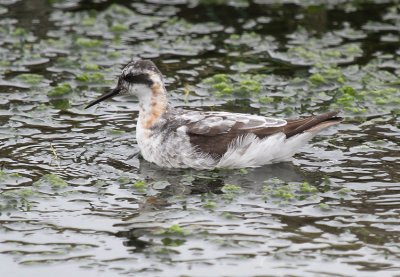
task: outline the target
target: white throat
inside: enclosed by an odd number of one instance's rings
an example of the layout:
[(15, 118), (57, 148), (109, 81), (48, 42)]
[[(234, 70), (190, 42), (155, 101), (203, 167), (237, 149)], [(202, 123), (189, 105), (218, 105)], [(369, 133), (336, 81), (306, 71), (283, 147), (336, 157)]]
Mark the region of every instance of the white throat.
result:
[(130, 89), (132, 93), (138, 97), (139, 103), (139, 119), (138, 123), (142, 124), (142, 126), (146, 128), (150, 128), (158, 119), (165, 111), (167, 107), (167, 99), (166, 90), (162, 83), (155, 83), (150, 87), (146, 85), (136, 85)]

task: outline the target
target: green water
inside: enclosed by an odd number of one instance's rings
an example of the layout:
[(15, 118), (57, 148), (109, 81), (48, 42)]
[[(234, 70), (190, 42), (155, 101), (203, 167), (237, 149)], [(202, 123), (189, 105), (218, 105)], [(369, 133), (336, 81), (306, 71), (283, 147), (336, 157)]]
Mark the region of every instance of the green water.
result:
[[(118, 276), (395, 276), (400, 274), (400, 78), (400, 1), (245, 1), (206, 0), (92, 1), (0, 0), (0, 276)], [(121, 66), (133, 58), (152, 59), (164, 74), (173, 105), (193, 109), (243, 112), (269, 116), (292, 118), (340, 109), (345, 119), (343, 123), (324, 131), (289, 162), (252, 169), (204, 171), (162, 169), (143, 160), (136, 145), (135, 128), (138, 110), (137, 99), (122, 95), (85, 111), (84, 106), (114, 85)]]

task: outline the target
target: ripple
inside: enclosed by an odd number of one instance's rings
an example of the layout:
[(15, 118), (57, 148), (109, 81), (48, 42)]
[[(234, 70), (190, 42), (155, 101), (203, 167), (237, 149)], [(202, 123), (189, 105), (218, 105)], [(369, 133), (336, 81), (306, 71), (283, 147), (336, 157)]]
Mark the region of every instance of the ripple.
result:
[[(398, 167), (400, 130), (398, 124), (398, 69), (399, 52), (394, 44), (398, 23), (398, 6), (387, 1), (376, 1), (360, 5), (350, 2), (291, 1), (264, 3), (260, 1), (136, 1), (122, 6), (104, 0), (89, 4), (72, 1), (33, 5), (20, 1), (0, 1), (0, 93), (0, 257), (4, 276), (36, 274), (68, 276), (72, 274), (90, 276), (165, 276), (180, 275), (207, 276), (275, 275), (350, 276), (367, 275), (392, 276), (398, 272), (400, 255), (398, 217), (400, 200)], [(143, 160), (136, 143), (135, 130), (139, 102), (132, 97), (120, 96), (85, 111), (84, 105), (115, 84), (120, 65), (136, 57), (153, 58), (164, 74), (173, 105), (189, 109), (234, 111), (292, 118), (340, 108), (345, 119), (344, 123), (320, 133), (289, 162), (248, 169), (206, 171), (162, 169)], [(62, 85), (69, 89), (57, 99), (47, 93)], [(47, 14), (38, 22), (22, 16), (28, 13)], [(325, 19), (336, 17), (332, 24)]]

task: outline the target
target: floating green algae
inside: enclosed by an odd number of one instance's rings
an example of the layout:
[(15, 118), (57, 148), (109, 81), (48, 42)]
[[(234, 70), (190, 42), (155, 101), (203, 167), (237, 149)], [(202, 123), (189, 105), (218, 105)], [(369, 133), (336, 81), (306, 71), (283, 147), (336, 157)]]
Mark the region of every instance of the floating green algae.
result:
[(182, 236), (187, 236), (190, 232), (179, 225), (178, 224), (174, 224), (160, 232), (158, 233), (161, 235), (165, 235)]
[[(55, 8), (40, 5), (38, 14), (45, 12), (49, 21), (36, 23), (20, 16), (27, 13), (21, 8), (35, 9), (35, 5), (0, 4), (13, 14), (4, 15), (0, 23), (0, 73), (2, 77), (2, 128), (0, 134), (5, 166), (31, 177), (0, 178), (0, 203), (10, 203), (10, 208), (2, 210), (5, 255), (21, 264), (34, 264), (33, 272), (52, 263), (64, 263), (73, 269), (85, 262), (84, 270), (137, 274), (145, 272), (168, 275), (177, 261), (184, 266), (176, 268), (184, 276), (207, 267), (225, 270), (226, 274), (250, 267), (253, 275), (264, 275), (262, 264), (274, 264), (270, 274), (286, 273), (298, 276), (308, 270), (317, 272), (322, 263), (330, 263), (337, 255), (345, 271), (387, 273), (397, 264), (396, 250), (390, 247), (395, 235), (396, 174), (398, 125), (399, 51), (396, 43), (399, 9), (387, 1), (374, 2), (312, 1), (246, 1), (249, 7), (242, 8), (239, 1), (209, 1), (209, 5), (196, 1), (155, 1), (124, 3), (119, 7), (102, 0), (91, 4), (74, 0), (52, 2)], [(290, 162), (245, 170), (200, 172), (160, 169), (138, 157), (134, 131), (138, 109), (137, 100), (127, 96), (117, 110), (110, 101), (109, 109), (83, 110), (84, 106), (109, 85), (108, 80), (115, 80), (122, 64), (139, 57), (152, 59), (163, 73), (172, 104), (187, 109), (241, 112), (275, 117), (296, 118), (340, 108), (346, 121), (321, 133)], [(46, 181), (38, 188), (31, 183), (47, 172), (56, 173), (71, 185), (55, 192)], [(158, 235), (156, 230), (164, 230), (173, 224), (192, 231), (190, 236)], [(72, 93), (48, 99), (45, 93), (63, 83), (71, 85)], [(45, 78), (34, 86), (15, 78), (23, 72), (41, 75)], [(58, 168), (49, 147), (51, 141), (63, 159)], [(324, 174), (332, 177), (330, 186), (318, 183)], [(262, 182), (274, 176), (282, 177), (281, 183)], [(102, 41), (99, 47), (89, 41), (75, 42), (79, 38)], [(136, 180), (146, 180), (147, 186), (132, 187)], [(151, 203), (147, 198), (153, 195), (164, 205)], [(105, 80), (97, 79), (87, 73), (102, 73)], [(10, 34), (19, 27), (25, 28), (16, 37)], [(215, 82), (203, 83), (208, 77), (215, 77)], [(13, 194), (4, 202), (6, 189)], [(107, 254), (108, 259), (97, 259), (103, 252)], [(61, 235), (68, 239), (58, 244)], [(130, 130), (123, 136), (118, 130)], [(327, 274), (337, 274), (327, 267)], [(161, 185), (167, 178), (170, 185)], [(244, 73), (251, 77), (239, 77)]]
[(71, 103), (69, 99), (52, 99), (50, 102), (53, 107), (59, 110), (60, 110), (64, 111), (69, 109), (70, 107), (71, 109)]
[(52, 189), (57, 190), (62, 189), (68, 187), (68, 183), (59, 176), (55, 174), (47, 174), (43, 176), (36, 182), (35, 183), (36, 186), (41, 186), (45, 184), (48, 184)]
[(37, 196), (37, 192), (32, 188), (28, 186), (21, 186), (21, 184), (25, 184), (31, 180), (24, 177), (20, 174), (15, 172), (8, 172), (4, 170), (0, 170), (0, 214), (2, 211), (19, 210), (27, 212), (31, 210), (33, 204), (32, 202), (34, 197)]
[(62, 83), (53, 88), (48, 92), (48, 96), (50, 97), (59, 98), (57, 97), (62, 97), (69, 94), (73, 92), (71, 85), (67, 83)]
[(104, 82), (105, 79), (103, 74), (99, 72), (89, 72), (87, 73), (83, 73), (77, 76), (76, 75), (76, 80), (80, 82), (100, 83)]
[(122, 135), (126, 133), (126, 131), (117, 129), (113, 128), (115, 129), (108, 129), (106, 130), (108, 134), (116, 136), (118, 136)]
[(102, 45), (102, 41), (97, 39), (83, 38), (79, 38), (76, 40), (76, 44), (82, 47), (89, 48), (100, 47)]
[(0, 170), (0, 182), (4, 182), (5, 180), (18, 178), (22, 177), (19, 173), (13, 172), (15, 173), (10, 173), (3, 170)]
[(232, 96), (243, 97), (248, 97), (258, 95), (262, 90), (261, 80), (266, 77), (265, 75), (255, 74), (254, 75), (250, 74), (226, 75), (228, 74), (217, 74), (213, 76), (205, 79), (202, 86), (208, 87), (211, 91), (216, 97)]
[(145, 193), (148, 186), (147, 182), (144, 180), (140, 180), (136, 181), (136, 182), (132, 184), (132, 188), (133, 188), (137, 191), (141, 193)]
[(224, 193), (238, 193), (243, 189), (240, 186), (236, 185), (229, 184), (225, 184), (221, 189)]
[(213, 210), (217, 207), (217, 203), (216, 202), (211, 200), (206, 200), (208, 201), (204, 202), (203, 207), (208, 210)]
[(94, 71), (99, 71), (100, 69), (99, 65), (98, 64), (90, 63), (85, 63), (83, 66), (83, 67), (85, 70)]
[(266, 180), (267, 185), (263, 186), (263, 192), (266, 199), (277, 199), (285, 201), (304, 200), (310, 197), (316, 196), (319, 191), (315, 186), (311, 185), (307, 182), (299, 183), (301, 184), (293, 183), (286, 183), (278, 179)]
[(6, 210), (20, 210), (25, 212), (29, 212), (31, 210), (32, 206), (32, 200), (31, 200), (36, 194), (36, 193), (33, 189), (29, 188), (23, 188), (19, 189), (14, 189), (5, 191), (1, 193), (0, 198), (0, 212)]
[(116, 23), (112, 25), (110, 29), (113, 32), (117, 33), (121, 33), (126, 31), (130, 29), (125, 25), (117, 23)]
[(34, 86), (40, 84), (44, 79), (44, 77), (43, 76), (38, 74), (25, 73), (17, 76), (16, 79), (21, 81), (26, 84)]

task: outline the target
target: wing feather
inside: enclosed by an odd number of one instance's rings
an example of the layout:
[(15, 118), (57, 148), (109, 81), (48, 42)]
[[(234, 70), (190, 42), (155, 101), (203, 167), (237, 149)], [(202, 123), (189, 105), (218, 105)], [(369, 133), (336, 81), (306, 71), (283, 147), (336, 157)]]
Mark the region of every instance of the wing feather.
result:
[(207, 136), (214, 136), (228, 133), (233, 131), (237, 132), (244, 131), (250, 132), (253, 130), (275, 127), (281, 127), (287, 124), (286, 120), (281, 119), (267, 118), (260, 116), (234, 113), (220, 112), (210, 112), (196, 113), (192, 112), (183, 118), (189, 121), (185, 124), (188, 125), (187, 132), (193, 134)]
[(209, 154), (214, 157), (222, 157), (232, 141), (240, 137), (248, 134), (252, 134), (261, 139), (281, 132), (285, 134), (287, 138), (294, 136), (308, 130), (318, 130), (324, 127), (338, 123), (343, 119), (337, 117), (338, 111), (330, 112), (323, 114), (295, 120), (288, 120), (262, 117), (264, 116), (222, 112), (182, 111), (181, 113), (176, 114), (177, 118), (173, 122), (180, 122), (176, 127), (180, 132), (184, 132), (188, 135), (193, 146), (197, 147), (201, 151)]

